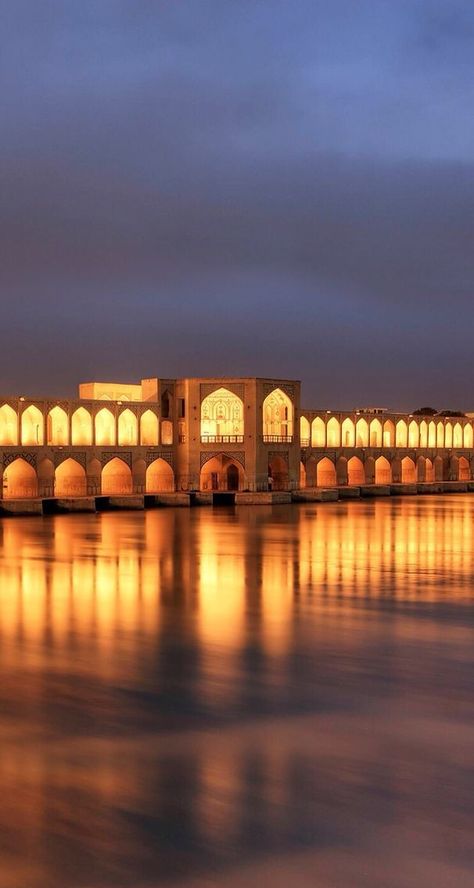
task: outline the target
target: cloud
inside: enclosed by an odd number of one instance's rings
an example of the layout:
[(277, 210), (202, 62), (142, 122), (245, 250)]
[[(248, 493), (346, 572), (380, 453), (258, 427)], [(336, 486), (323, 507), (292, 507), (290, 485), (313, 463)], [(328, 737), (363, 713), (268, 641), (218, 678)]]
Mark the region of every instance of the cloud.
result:
[[(472, 280), (473, 123), (465, 111), (472, 89), (465, 64), (472, 41), (474, 15), (465, 3), (379, 3), (347, 3), (303, 3), (291, 11), (286, 3), (265, 4), (106, 2), (0, 4), (5, 21), (1, 76), (4, 119), (0, 184), (2, 198), (0, 288), (12, 331), (0, 358), (5, 385), (32, 389), (31, 367), (24, 364), (24, 348), (35, 355), (35, 384), (54, 393), (73, 385), (77, 376), (238, 372), (302, 376), (310, 400), (337, 406), (381, 398), (396, 406), (415, 406), (435, 388), (445, 404), (470, 406), (469, 331), (473, 317)], [(57, 380), (58, 357), (64, 369)]]

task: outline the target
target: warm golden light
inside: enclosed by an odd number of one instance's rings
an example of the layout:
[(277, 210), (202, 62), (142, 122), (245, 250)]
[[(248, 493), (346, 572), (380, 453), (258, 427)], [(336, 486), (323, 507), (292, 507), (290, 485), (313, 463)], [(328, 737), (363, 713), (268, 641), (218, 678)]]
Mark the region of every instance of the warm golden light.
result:
[(263, 403), (263, 434), (267, 437), (273, 437), (286, 439), (292, 437), (293, 433), (293, 406), (290, 399), (280, 388), (276, 388), (265, 399)]
[(220, 441), (224, 438), (241, 438), (244, 434), (243, 403), (240, 397), (225, 388), (221, 387), (206, 396), (201, 403), (201, 438), (205, 441)]

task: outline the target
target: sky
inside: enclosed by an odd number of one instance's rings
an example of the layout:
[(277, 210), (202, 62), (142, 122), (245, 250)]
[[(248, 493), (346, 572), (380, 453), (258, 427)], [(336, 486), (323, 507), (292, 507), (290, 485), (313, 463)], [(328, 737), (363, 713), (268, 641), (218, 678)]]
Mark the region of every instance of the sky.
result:
[(91, 379), (133, 381), (146, 376), (254, 375), (302, 379), (304, 406), (340, 409), (369, 405), (411, 410), (421, 406), (474, 410), (472, 335), (474, 316), (474, 6), (471, 0), (144, 0), (0, 0), (0, 294), (3, 324), (0, 354), (0, 390), (5, 394), (75, 396), (77, 382)]

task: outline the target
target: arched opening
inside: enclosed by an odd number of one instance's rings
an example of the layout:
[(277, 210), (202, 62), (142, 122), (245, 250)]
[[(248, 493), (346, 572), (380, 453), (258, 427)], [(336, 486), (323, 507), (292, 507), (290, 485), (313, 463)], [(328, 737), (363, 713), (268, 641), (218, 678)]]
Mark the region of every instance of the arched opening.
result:
[(444, 468), (443, 459), (441, 456), (437, 456), (434, 461), (434, 475), (436, 481), (444, 481)]
[(316, 468), (316, 483), (317, 487), (335, 487), (337, 482), (336, 479), (336, 468), (333, 462), (325, 456), (324, 459), (320, 459)]
[(23, 411), (21, 418), (21, 443), (28, 446), (43, 445), (44, 440), (43, 427), (43, 416), (40, 410), (35, 405), (30, 405), (27, 409)]
[(11, 406), (5, 404), (0, 409), (0, 445), (13, 446), (18, 443), (18, 436), (17, 415)]
[(291, 442), (293, 434), (293, 406), (291, 400), (281, 389), (277, 388), (266, 397), (263, 403), (263, 428), (264, 440), (271, 441), (278, 441)]
[(348, 480), (348, 484), (351, 486), (357, 486), (365, 483), (365, 470), (362, 461), (358, 457), (354, 456), (348, 460), (347, 466)]
[(161, 436), (162, 444), (168, 446), (173, 443), (173, 423), (169, 420), (163, 420), (161, 424)]
[(97, 414), (95, 418), (95, 436), (96, 444), (100, 446), (108, 446), (116, 444), (115, 427), (115, 419), (111, 411), (106, 408), (102, 408)]
[(473, 448), (473, 430), (472, 425), (469, 423), (464, 426), (464, 448)]
[(317, 487), (331, 487), (336, 486), (337, 482), (336, 475), (336, 470), (334, 464), (329, 458), (325, 457), (317, 463)]
[(367, 447), (369, 444), (369, 435), (368, 424), (366, 420), (362, 418), (357, 421), (356, 428), (356, 447)]
[(373, 447), (377, 447), (377, 448), (382, 446), (382, 425), (379, 419), (373, 419), (370, 424), (370, 446)]
[(319, 417), (313, 418), (311, 429), (311, 443), (313, 447), (325, 447), (326, 443), (326, 427), (324, 421)]
[(354, 422), (350, 418), (346, 418), (342, 424), (342, 447), (355, 447), (355, 429)]
[(87, 495), (87, 482), (85, 470), (82, 465), (72, 458), (68, 458), (58, 466), (55, 471), (55, 480), (54, 491), (56, 497), (82, 497)]
[(301, 460), (300, 463), (299, 484), (300, 489), (306, 488), (306, 471), (304, 463)]
[(384, 423), (383, 432), (383, 443), (384, 447), (395, 447), (395, 426), (392, 420), (388, 420)]
[(409, 447), (415, 448), (419, 448), (419, 428), (418, 423), (414, 420), (412, 420), (409, 425), (408, 430), (408, 443)]
[(310, 443), (310, 424), (308, 420), (305, 416), (300, 416), (300, 443), (302, 447), (307, 447)]
[(136, 445), (138, 442), (138, 423), (137, 416), (128, 408), (120, 413), (118, 420), (118, 445)]
[(80, 407), (72, 414), (71, 425), (71, 440), (73, 446), (86, 445), (91, 445), (93, 437), (92, 432), (92, 419), (90, 414), (84, 407)]
[(396, 447), (407, 447), (408, 441), (408, 436), (407, 425), (404, 420), (399, 420), (396, 425)]
[(273, 490), (285, 490), (288, 488), (289, 480), (289, 472), (287, 460), (279, 455), (274, 455), (270, 460), (268, 466), (269, 487)]
[(425, 461), (425, 482), (430, 483), (434, 482), (435, 478), (434, 467), (433, 463), (428, 457)]
[(103, 467), (101, 477), (101, 484), (102, 494), (107, 495), (127, 495), (133, 492), (132, 476), (129, 466), (121, 459), (116, 457), (111, 460)]
[[(201, 404), (201, 442), (206, 443), (229, 443), (242, 442), (244, 434), (244, 410), (242, 400), (235, 394), (226, 389), (221, 387), (204, 398)], [(162, 425), (162, 435), (164, 430)]]
[(316, 478), (317, 464), (316, 460), (313, 455), (306, 463), (306, 487), (316, 487)]
[(445, 448), (452, 448), (453, 444), (453, 430), (451, 422), (447, 422), (445, 426)]
[(63, 446), (68, 444), (68, 417), (65, 411), (57, 405), (49, 411), (47, 422), (47, 444)]
[(326, 434), (327, 446), (330, 447), (340, 447), (340, 426), (339, 422), (335, 417), (331, 417), (327, 424)]
[(438, 422), (436, 429), (436, 448), (444, 448), (444, 426), (443, 422)]
[(436, 448), (436, 426), (434, 421), (430, 421), (428, 428), (428, 447), (432, 448)]
[(420, 447), (425, 448), (428, 446), (428, 425), (424, 419), (420, 424)]
[(404, 457), (401, 462), (401, 479), (402, 483), (411, 484), (416, 482), (416, 469), (414, 461), (409, 457)]
[(172, 419), (172, 397), (169, 391), (165, 390), (161, 397), (161, 415), (162, 419)]
[(458, 480), (463, 481), (469, 481), (471, 477), (469, 461), (465, 457), (461, 456), (458, 462)]
[(164, 459), (158, 458), (149, 465), (146, 471), (146, 493), (165, 492), (169, 492), (174, 490), (175, 486), (173, 469)]
[(7, 466), (4, 472), (3, 479), (3, 498), (7, 499), (22, 498), (32, 498), (38, 496), (38, 481), (36, 471), (28, 462), (21, 458), (17, 458)]
[(463, 444), (463, 437), (462, 428), (461, 424), (457, 422), (454, 426), (453, 431), (453, 448), (462, 448)]
[(391, 467), (389, 462), (384, 456), (380, 456), (375, 463), (375, 484), (379, 484), (383, 485), (390, 484), (392, 480), (392, 476)]
[[(243, 469), (241, 465), (224, 454), (219, 454), (212, 457), (203, 465), (200, 475), (200, 489), (204, 491), (222, 491), (243, 489), (245, 477)], [(232, 465), (236, 471), (228, 471)], [(235, 486), (229, 487), (229, 483)]]
[(140, 440), (142, 445), (155, 446), (158, 444), (158, 418), (152, 410), (147, 410), (142, 415), (140, 419)]

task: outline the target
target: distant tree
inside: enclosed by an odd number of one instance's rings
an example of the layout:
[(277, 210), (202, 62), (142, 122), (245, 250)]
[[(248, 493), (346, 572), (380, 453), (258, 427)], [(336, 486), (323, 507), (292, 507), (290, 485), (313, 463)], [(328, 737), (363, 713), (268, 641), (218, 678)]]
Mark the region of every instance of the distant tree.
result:
[(430, 407), (424, 407), (414, 410), (412, 415), (426, 415), (433, 416), (438, 414), (438, 413), (437, 409)]
[(440, 416), (449, 417), (465, 417), (465, 413), (459, 410), (441, 410), (443, 411), (439, 411), (438, 415)]

